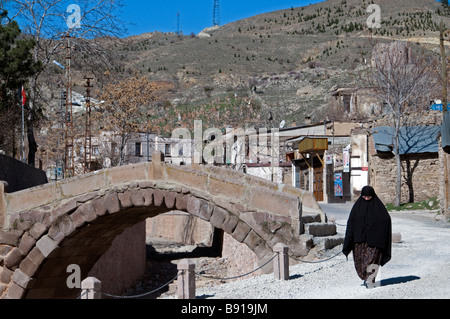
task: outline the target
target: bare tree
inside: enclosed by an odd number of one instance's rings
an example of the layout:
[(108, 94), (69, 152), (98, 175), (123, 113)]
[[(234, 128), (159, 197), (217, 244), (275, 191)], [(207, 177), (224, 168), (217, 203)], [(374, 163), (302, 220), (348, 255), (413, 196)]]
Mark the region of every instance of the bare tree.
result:
[(102, 126), (105, 131), (111, 131), (115, 133), (114, 140), (116, 141), (119, 155), (119, 166), (124, 165), (125, 155), (125, 147), (129, 139), (133, 133), (145, 132), (149, 126), (147, 109), (152, 103), (160, 99), (171, 86), (169, 84), (161, 82), (150, 82), (147, 77), (139, 77), (137, 75), (118, 83), (113, 83), (106, 85), (102, 93), (102, 98), (105, 102), (101, 107), (101, 111), (93, 116)]
[(373, 51), (372, 63), (373, 67), (369, 69), (367, 81), (373, 88), (378, 98), (383, 104), (392, 117), (393, 125), (393, 151), (397, 167), (396, 176), (395, 205), (400, 206), (401, 197), (402, 169), (399, 146), (400, 129), (407, 124), (409, 114), (419, 111), (430, 102), (430, 94), (437, 83), (436, 65), (433, 59), (428, 59), (424, 53), (412, 56), (412, 51), (409, 44), (394, 42), (386, 44), (378, 44)]
[[(123, 24), (117, 17), (117, 11), (121, 5), (121, 0), (99, 0), (95, 1), (83, 0), (78, 0), (76, 6), (71, 5), (72, 1), (62, 0), (2, 0), (0, 4), (0, 9), (7, 9), (13, 19), (18, 20), (23, 32), (33, 38), (36, 43), (33, 53), (34, 61), (41, 61), (43, 66), (42, 71), (30, 78), (28, 99), (29, 103), (26, 114), (27, 132), (29, 146), (28, 163), (33, 166), (35, 165), (35, 155), (38, 148), (35, 137), (34, 130), (40, 116), (43, 112), (39, 94), (40, 85), (39, 81), (48, 70), (55, 57), (63, 48), (64, 41), (60, 41), (65, 35), (80, 39), (80, 43), (87, 43), (81, 39), (91, 39), (99, 37), (121, 35), (124, 29)], [(83, 48), (88, 49), (87, 44)]]

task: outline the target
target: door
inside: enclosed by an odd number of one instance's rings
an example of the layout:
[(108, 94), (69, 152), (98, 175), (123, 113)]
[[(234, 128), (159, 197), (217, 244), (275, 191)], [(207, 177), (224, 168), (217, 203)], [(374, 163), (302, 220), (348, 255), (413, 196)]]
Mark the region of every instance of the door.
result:
[(313, 187), (314, 195), (316, 201), (320, 202), (324, 200), (323, 181), (323, 167), (318, 167), (320, 168), (314, 168), (314, 183)]

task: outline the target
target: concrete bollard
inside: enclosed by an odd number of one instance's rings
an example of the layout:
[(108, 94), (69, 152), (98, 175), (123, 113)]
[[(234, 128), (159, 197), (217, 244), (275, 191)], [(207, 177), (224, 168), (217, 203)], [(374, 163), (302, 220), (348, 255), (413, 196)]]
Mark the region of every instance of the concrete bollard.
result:
[(289, 280), (289, 258), (288, 253), (289, 247), (281, 243), (279, 243), (274, 246), (274, 253), (277, 255), (274, 260), (274, 274), (276, 279), (279, 280)]
[(101, 281), (94, 277), (89, 277), (87, 278), (81, 282), (81, 288), (82, 290), (80, 299), (102, 299), (101, 286)]
[(401, 243), (402, 241), (402, 237), (401, 233), (392, 233), (392, 243)]
[(178, 271), (178, 277), (177, 292), (176, 294), (178, 299), (195, 299), (195, 263), (187, 259), (184, 259), (178, 263), (177, 267)]

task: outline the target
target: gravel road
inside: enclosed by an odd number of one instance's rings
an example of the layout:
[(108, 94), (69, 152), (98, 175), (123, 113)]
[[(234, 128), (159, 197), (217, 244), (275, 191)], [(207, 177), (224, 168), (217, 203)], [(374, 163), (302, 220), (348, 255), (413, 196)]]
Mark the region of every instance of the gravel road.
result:
[[(343, 298), (356, 299), (394, 299), (427, 298), (445, 299), (450, 297), (450, 223), (435, 219), (435, 213), (421, 211), (409, 212), (391, 212), (394, 233), (402, 233), (402, 242), (393, 244), (391, 261), (380, 269), (376, 282), (377, 287), (369, 289), (364, 286), (355, 271), (351, 253), (348, 260), (341, 254), (335, 258), (325, 262), (316, 264), (302, 263), (290, 267), (290, 280), (286, 281), (275, 280), (273, 274), (259, 276), (209, 287), (197, 288), (196, 295), (198, 299), (335, 299)], [(339, 234), (345, 235), (345, 226), (351, 204), (326, 204), (321, 206), (330, 218), (335, 218)], [(338, 252), (342, 249), (342, 245), (335, 248), (333, 252)]]

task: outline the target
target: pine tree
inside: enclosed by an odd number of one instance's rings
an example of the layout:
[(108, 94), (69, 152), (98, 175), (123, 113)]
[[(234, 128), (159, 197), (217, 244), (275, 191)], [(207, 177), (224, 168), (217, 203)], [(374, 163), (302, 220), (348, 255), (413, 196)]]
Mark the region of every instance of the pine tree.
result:
[(29, 78), (39, 71), (41, 66), (40, 62), (35, 62), (30, 51), (35, 45), (34, 39), (21, 38), (21, 31), (16, 21), (9, 21), (6, 10), (0, 13), (0, 109), (0, 148), (6, 151), (8, 155), (15, 156), (15, 149), (14, 132), (17, 128), (19, 111), (19, 102), (18, 93), (19, 89), (27, 83)]

